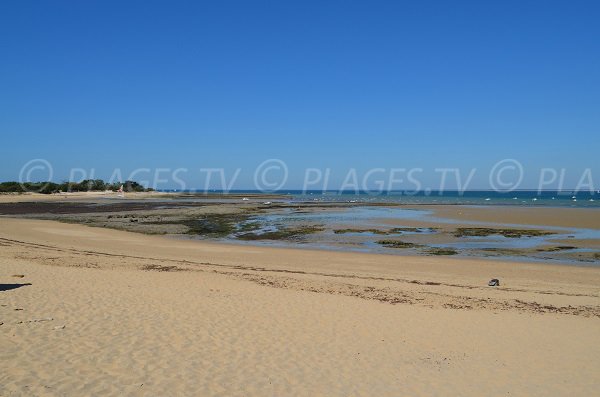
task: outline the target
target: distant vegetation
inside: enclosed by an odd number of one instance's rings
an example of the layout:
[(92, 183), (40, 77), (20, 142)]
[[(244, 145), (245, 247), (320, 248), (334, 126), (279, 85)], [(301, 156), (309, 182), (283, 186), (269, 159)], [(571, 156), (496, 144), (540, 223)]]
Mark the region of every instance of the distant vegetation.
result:
[(102, 191), (108, 190), (117, 191), (122, 185), (125, 192), (139, 192), (154, 191), (150, 188), (146, 188), (137, 182), (133, 181), (129, 181), (112, 183), (107, 183), (100, 179), (88, 179), (78, 183), (74, 182), (65, 182), (61, 183), (47, 182), (4, 182), (0, 183), (0, 193), (18, 193), (33, 192), (47, 194), (63, 192), (75, 192)]

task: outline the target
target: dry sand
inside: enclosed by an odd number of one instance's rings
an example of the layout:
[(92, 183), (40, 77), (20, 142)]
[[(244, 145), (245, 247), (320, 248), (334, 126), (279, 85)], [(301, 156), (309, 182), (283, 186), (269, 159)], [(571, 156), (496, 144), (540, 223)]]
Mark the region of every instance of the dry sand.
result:
[[(171, 239), (48, 221), (0, 218), (0, 338), (0, 395), (222, 395), (433, 396), (501, 396), (510, 395), (545, 396), (591, 396), (600, 389), (600, 268), (591, 268), (428, 257), (409, 257), (227, 245)], [(502, 279), (499, 289), (484, 286), (492, 276)]]

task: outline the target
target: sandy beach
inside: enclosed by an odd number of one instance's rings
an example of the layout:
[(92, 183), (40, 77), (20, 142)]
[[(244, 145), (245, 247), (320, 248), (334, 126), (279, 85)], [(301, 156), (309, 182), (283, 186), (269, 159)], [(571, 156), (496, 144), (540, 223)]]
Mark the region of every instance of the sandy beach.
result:
[[(243, 246), (180, 240), (50, 221), (0, 218), (0, 273), (1, 395), (346, 395), (383, 396), (410, 395), (549, 395), (586, 396), (594, 394), (600, 384), (600, 272), (597, 268), (431, 257), (410, 257)], [(491, 277), (500, 278), (501, 287), (486, 287)]]
[(598, 153), (600, 70), (600, 2), (434, 2), (229, 2), (3, 2), (0, 16), (2, 43), (0, 136), (3, 144), (0, 172), (0, 396), (295, 397), (587, 397), (600, 396), (600, 163)]

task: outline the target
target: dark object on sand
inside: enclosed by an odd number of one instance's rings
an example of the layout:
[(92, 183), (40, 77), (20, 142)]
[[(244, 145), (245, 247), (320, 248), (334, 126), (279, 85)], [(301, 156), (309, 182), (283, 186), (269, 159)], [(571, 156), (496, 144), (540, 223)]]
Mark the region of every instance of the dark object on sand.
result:
[(499, 279), (492, 279), (488, 282), (488, 286), (500, 286), (500, 282)]
[(25, 286), (33, 285), (30, 283), (24, 283), (22, 284), (0, 284), (0, 292), (7, 291), (19, 288)]

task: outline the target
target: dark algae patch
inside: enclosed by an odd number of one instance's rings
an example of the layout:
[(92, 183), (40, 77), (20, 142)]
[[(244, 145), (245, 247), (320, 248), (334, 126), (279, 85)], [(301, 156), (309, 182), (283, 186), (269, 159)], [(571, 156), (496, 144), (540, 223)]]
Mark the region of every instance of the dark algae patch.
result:
[(389, 232), (387, 231), (382, 230), (378, 229), (356, 229), (348, 228), (346, 229), (335, 229), (334, 232), (336, 234), (357, 233), (370, 233), (384, 235), (389, 234)]
[(373, 228), (369, 229), (347, 228), (345, 229), (335, 229), (334, 232), (335, 234), (356, 233), (371, 233), (381, 235), (385, 235), (405, 233), (407, 232), (412, 233), (428, 233), (436, 231), (438, 229), (432, 228), (403, 227), (399, 227), (397, 228), (393, 228), (388, 230), (374, 229)]
[(413, 248), (418, 246), (419, 245), (413, 243), (400, 241), (398, 240), (380, 240), (376, 242), (384, 247), (391, 248)]
[(438, 230), (437, 228), (428, 228), (406, 227), (396, 227), (398, 228), (394, 228), (390, 229), (388, 233), (393, 234), (406, 232), (415, 233), (430, 233), (434, 232)]
[(452, 248), (442, 248), (432, 247), (427, 249), (426, 248), (425, 252), (430, 255), (437, 255), (441, 256), (448, 255), (457, 255), (458, 251)]
[(453, 235), (456, 237), (483, 237), (495, 235), (500, 235), (507, 238), (536, 237), (539, 236), (544, 236), (554, 234), (553, 232), (531, 229), (507, 229), (485, 228), (457, 228)]
[[(177, 221), (165, 222), (161, 222), (164, 224), (182, 224), (188, 228), (186, 234), (199, 235), (207, 237), (219, 238), (227, 236), (239, 230), (237, 225), (247, 220), (250, 215), (242, 214), (210, 214), (208, 215), (203, 215), (197, 218), (191, 219), (185, 219)], [(254, 226), (248, 225), (248, 229)]]
[(247, 232), (256, 230), (261, 228), (262, 227), (260, 223), (261, 222), (254, 221), (250, 222), (243, 222), (237, 225), (237, 232)]
[(211, 237), (224, 237), (232, 233), (236, 230), (235, 226), (235, 222), (219, 217), (210, 216), (203, 219), (185, 220), (180, 223), (188, 227), (187, 234), (201, 235)]
[(480, 250), (484, 255), (485, 256), (519, 256), (523, 254), (524, 253), (520, 250), (516, 249), (504, 248), (481, 248)]
[(572, 246), (553, 246), (555, 247), (540, 248), (536, 250), (539, 252), (554, 252), (568, 250), (576, 249), (578, 247)]

